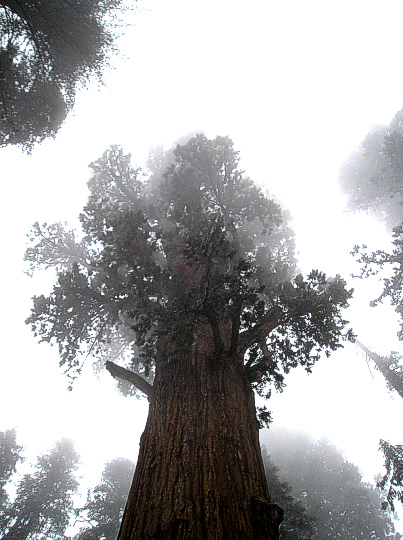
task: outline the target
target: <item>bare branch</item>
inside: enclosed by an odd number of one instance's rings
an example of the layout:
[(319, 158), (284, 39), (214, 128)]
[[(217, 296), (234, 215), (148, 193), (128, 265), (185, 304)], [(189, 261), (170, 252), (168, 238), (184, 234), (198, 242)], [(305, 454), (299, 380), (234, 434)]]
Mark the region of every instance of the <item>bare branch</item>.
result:
[(281, 317), (283, 313), (280, 307), (274, 305), (259, 322), (253, 327), (240, 333), (239, 337), (238, 354), (243, 358), (246, 351), (251, 345), (257, 342), (261, 343), (264, 338), (273, 330), (278, 326)]
[(149, 383), (142, 377), (138, 374), (114, 363), (110, 361), (106, 361), (106, 368), (111, 375), (115, 378), (118, 378), (126, 381), (133, 385), (147, 396), (150, 401), (152, 393), (153, 386)]

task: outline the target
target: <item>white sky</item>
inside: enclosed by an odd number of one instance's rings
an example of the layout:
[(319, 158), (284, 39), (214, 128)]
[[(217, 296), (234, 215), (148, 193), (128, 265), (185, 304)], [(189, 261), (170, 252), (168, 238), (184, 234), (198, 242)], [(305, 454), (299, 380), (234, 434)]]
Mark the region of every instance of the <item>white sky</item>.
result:
[[(4, 308), (1, 312), (2, 356), (0, 367), (0, 430), (15, 427), (29, 457), (47, 450), (59, 436), (72, 436), (82, 457), (87, 482), (96, 482), (105, 460), (122, 456), (135, 460), (147, 410), (147, 402), (115, 395), (109, 375), (97, 380), (89, 370), (70, 393), (66, 392), (67, 381), (59, 371), (57, 350), (38, 345), (23, 321), (29, 315), (31, 295), (49, 290), (53, 282), (48, 274), (30, 279), (22, 273), (25, 236), (33, 222), (75, 221), (87, 198), (88, 164), (99, 157), (110, 144), (121, 144), (139, 166), (144, 164), (150, 147), (161, 144), (169, 147), (178, 137), (201, 129), (210, 137), (229, 135), (241, 153), (242, 165), (253, 179), (281, 198), (294, 217), (301, 268), (305, 271), (318, 267), (330, 274), (341, 273), (346, 279), (355, 267), (349, 252), (355, 243), (364, 242), (375, 248), (387, 245), (388, 238), (382, 227), (365, 216), (344, 216), (344, 199), (337, 187), (337, 170), (346, 158), (374, 124), (388, 123), (403, 105), (402, 38), (401, 25), (403, 7), (400, 1), (290, 1), (170, 0), (143, 0), (143, 10), (131, 18), (135, 23), (120, 41), (125, 58), (114, 60), (115, 70), (106, 74), (107, 86), (97, 91), (95, 85), (79, 93), (75, 109), (55, 140), (43, 142), (29, 157), (12, 147), (0, 151), (3, 199), (1, 216), (3, 259), (1, 270)], [(359, 465), (368, 480), (382, 470), (382, 459), (377, 450), (380, 437), (401, 444), (403, 403), (390, 397), (379, 374), (352, 345), (319, 363), (309, 377), (300, 372), (290, 375), (287, 389), (269, 403), (278, 424), (310, 431), (315, 437), (326, 436), (344, 451), (348, 459)], [(348, 316), (362, 342), (384, 354), (397, 347), (397, 322), (390, 309), (371, 310), (367, 304), (376, 294), (377, 284), (350, 283), (358, 292)]]

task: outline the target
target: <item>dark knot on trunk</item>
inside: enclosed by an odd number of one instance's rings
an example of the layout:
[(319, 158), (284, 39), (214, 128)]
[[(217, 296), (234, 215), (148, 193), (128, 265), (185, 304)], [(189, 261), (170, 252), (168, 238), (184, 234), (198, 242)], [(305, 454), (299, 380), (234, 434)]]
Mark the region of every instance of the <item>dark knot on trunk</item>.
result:
[(252, 514), (255, 531), (255, 536), (260, 539), (267, 538), (274, 540), (279, 538), (279, 527), (284, 515), (284, 510), (279, 507), (278, 505), (270, 503), (267, 500), (260, 496), (256, 496), (251, 499)]

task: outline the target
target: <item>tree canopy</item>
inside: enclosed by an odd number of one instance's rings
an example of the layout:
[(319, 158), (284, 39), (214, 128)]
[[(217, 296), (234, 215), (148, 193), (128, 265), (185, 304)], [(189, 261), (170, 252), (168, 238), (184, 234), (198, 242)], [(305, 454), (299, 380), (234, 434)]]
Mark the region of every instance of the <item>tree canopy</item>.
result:
[(295, 498), (291, 485), (287, 482), (280, 480), (280, 470), (270, 455), (264, 447), (263, 450), (263, 456), (265, 471), (271, 497), (280, 507), (284, 509), (284, 519), (280, 527), (280, 540), (311, 540), (315, 530), (315, 519), (308, 514), (300, 499)]
[[(306, 278), (297, 273), (292, 230), (282, 218), (280, 206), (267, 197), (239, 168), (239, 156), (229, 138), (221, 137), (211, 141), (201, 134), (174, 149), (174, 160), (163, 173), (147, 176), (130, 164), (130, 157), (115, 145), (90, 165), (93, 175), (88, 184), (90, 192), (88, 202), (80, 218), (83, 230), (81, 236), (62, 225), (35, 224), (30, 234), (31, 245), (25, 255), (31, 269), (53, 267), (58, 270), (57, 283), (49, 296), (35, 296), (32, 313), (27, 322), (42, 342), (58, 343), (62, 365), (71, 378), (80, 372), (83, 361), (89, 353), (103, 361), (118, 358), (131, 371), (141, 374), (151, 383), (159, 344), (165, 335), (183, 347), (190, 347), (196, 322), (201, 319), (212, 326), (217, 352), (225, 346), (233, 354), (246, 358), (245, 365), (259, 392), (272, 383), (279, 389), (284, 383), (284, 376), (292, 367), (301, 364), (310, 369), (323, 349), (327, 354), (341, 346), (340, 339), (352, 339), (351, 331), (344, 331), (346, 322), (340, 315), (352, 294), (341, 277), (330, 278), (315, 269)], [(146, 393), (151, 389), (147, 386), (141, 389)]]
[(116, 11), (123, 8), (123, 0), (77, 0), (73, 2), (66, 0), (1, 0), (0, 5), (0, 146), (18, 144), (29, 150), (36, 143), (47, 137), (55, 135), (73, 105), (77, 88), (82, 85), (93, 75), (99, 78), (108, 60), (109, 53), (113, 50)]

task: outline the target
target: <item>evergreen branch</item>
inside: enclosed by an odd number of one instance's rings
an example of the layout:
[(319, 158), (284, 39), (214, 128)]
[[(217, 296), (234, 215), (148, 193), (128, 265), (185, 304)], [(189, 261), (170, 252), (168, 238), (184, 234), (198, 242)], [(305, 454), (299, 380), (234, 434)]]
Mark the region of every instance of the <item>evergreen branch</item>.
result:
[(153, 386), (149, 383), (142, 377), (138, 374), (114, 363), (110, 361), (106, 361), (106, 368), (112, 377), (121, 379), (126, 381), (135, 386), (139, 390), (145, 394), (150, 401), (152, 393)]

